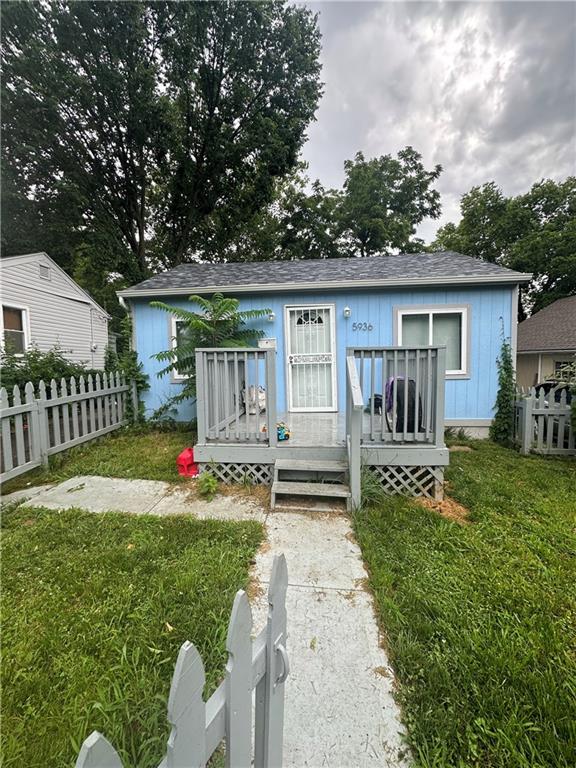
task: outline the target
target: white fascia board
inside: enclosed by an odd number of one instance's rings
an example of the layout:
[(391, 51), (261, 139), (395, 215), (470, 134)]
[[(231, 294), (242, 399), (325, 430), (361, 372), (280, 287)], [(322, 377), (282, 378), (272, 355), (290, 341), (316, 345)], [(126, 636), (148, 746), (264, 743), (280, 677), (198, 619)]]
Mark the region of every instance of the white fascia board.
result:
[(565, 348), (549, 348), (547, 349), (525, 350), (518, 350), (517, 355), (549, 354), (569, 354), (573, 355), (576, 354), (576, 348), (569, 349)]
[(218, 285), (192, 286), (181, 288), (162, 288), (141, 290), (125, 289), (117, 292), (118, 296), (124, 298), (144, 298), (154, 296), (170, 296), (215, 293), (231, 294), (248, 293), (273, 293), (311, 290), (342, 289), (417, 286), (476, 285), (506, 284), (513, 285), (529, 282), (532, 278), (532, 274), (522, 273), (517, 273), (509, 276), (504, 275), (494, 276), (419, 278), (406, 278), (374, 280), (334, 281), (320, 281), (308, 283), (253, 284), (241, 285)]

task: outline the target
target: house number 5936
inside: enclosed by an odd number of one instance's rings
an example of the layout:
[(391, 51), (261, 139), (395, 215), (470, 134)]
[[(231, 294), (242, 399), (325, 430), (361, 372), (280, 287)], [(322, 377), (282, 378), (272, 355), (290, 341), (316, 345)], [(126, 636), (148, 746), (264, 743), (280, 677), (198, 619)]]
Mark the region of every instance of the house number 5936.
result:
[(354, 322), (352, 325), (352, 330), (355, 331), (371, 331), (373, 330), (373, 326), (371, 323), (365, 322)]

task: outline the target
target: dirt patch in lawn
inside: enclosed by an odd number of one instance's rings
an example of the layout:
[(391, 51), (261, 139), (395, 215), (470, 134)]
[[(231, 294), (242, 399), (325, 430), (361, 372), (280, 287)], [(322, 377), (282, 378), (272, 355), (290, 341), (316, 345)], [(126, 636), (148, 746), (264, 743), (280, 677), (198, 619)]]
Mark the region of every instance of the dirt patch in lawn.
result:
[(270, 486), (262, 484), (247, 484), (233, 483), (229, 484), (223, 483), (219, 483), (219, 494), (230, 496), (235, 496), (243, 498), (249, 498), (258, 503), (267, 511), (270, 505)]
[(442, 501), (437, 501), (429, 499), (417, 499), (417, 503), (426, 508), (431, 510), (448, 519), (461, 525), (465, 525), (470, 524), (469, 515), (469, 510), (465, 507), (450, 497), (446, 496)]

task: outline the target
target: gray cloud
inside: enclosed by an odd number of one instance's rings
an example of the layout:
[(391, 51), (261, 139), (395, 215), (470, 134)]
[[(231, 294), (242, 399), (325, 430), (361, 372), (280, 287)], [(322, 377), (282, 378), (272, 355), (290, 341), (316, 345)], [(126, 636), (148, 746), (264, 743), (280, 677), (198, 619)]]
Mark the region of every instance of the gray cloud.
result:
[(323, 34), (324, 96), (304, 150), (312, 178), (318, 177), (326, 186), (340, 186), (343, 179), (342, 163), (360, 149), (370, 156), (393, 153), (409, 143), (421, 152), (428, 167), (440, 162), (445, 169), (438, 186), (442, 194), (444, 212), (441, 220), (423, 224), (420, 234), (430, 239), (440, 224), (458, 218), (460, 197), (474, 185), (494, 180), (509, 194), (519, 194), (543, 177), (559, 179), (576, 172), (576, 4), (559, 2), (439, 3), (422, 2), (363, 3), (307, 3), (320, 14), (320, 26)]

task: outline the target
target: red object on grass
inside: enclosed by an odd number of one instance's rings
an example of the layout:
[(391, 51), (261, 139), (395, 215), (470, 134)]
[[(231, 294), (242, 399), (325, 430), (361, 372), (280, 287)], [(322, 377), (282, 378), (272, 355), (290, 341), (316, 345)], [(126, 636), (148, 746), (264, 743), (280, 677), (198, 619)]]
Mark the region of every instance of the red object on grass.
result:
[(179, 455), (177, 459), (177, 467), (179, 475), (193, 477), (199, 475), (199, 469), (194, 460), (194, 455), (193, 448), (190, 447), (183, 450)]

